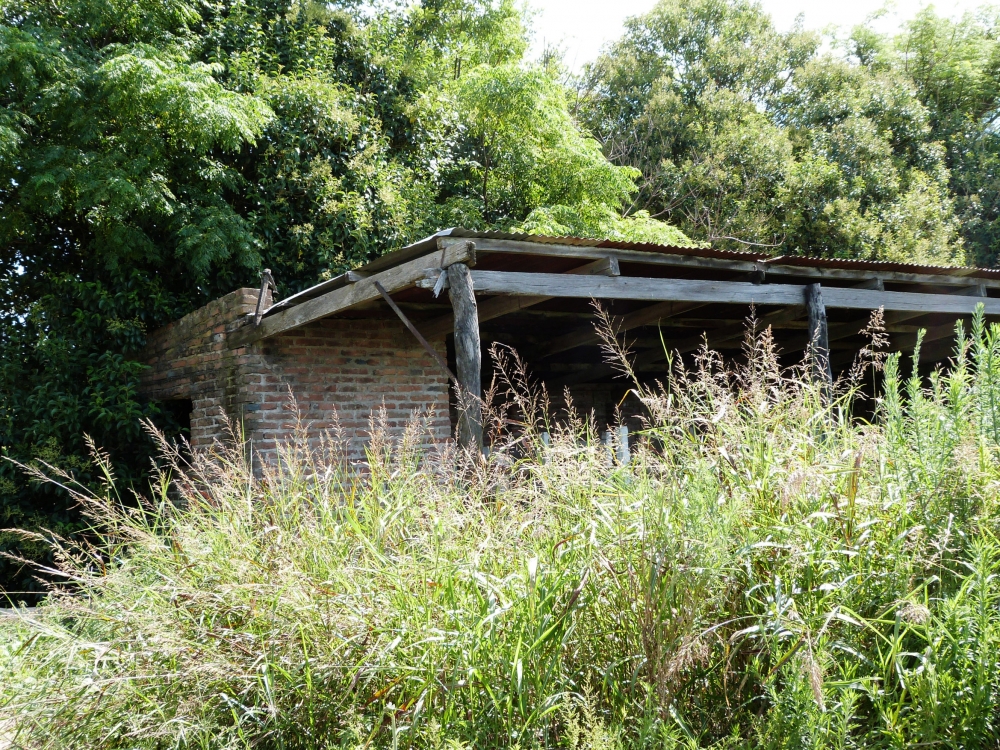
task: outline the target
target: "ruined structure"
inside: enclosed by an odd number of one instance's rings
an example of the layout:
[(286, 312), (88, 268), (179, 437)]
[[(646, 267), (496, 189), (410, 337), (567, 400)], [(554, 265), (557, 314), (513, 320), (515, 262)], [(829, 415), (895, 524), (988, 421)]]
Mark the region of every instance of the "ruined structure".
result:
[(372, 411), (384, 408), (389, 427), (399, 430), (415, 411), (426, 415), (429, 437), (477, 447), (482, 441), (477, 399), (491, 377), (487, 345), (498, 341), (515, 347), (553, 394), (569, 389), (577, 405), (609, 425), (628, 387), (602, 359), (594, 329), (592, 300), (599, 300), (614, 316), (636, 351), (635, 367), (642, 377), (663, 377), (667, 349), (684, 355), (706, 343), (715, 350), (739, 350), (752, 305), (761, 325), (769, 325), (789, 362), (814, 348), (814, 376), (828, 381), (849, 365), (864, 342), (859, 335), (874, 309), (883, 308), (893, 351), (911, 349), (919, 328), (925, 328), (924, 361), (932, 362), (949, 356), (956, 319), (969, 317), (980, 303), (988, 316), (1000, 316), (1000, 271), (739, 253), (696, 247), (672, 247), (583, 239), (472, 232), (454, 228), (389, 254), (367, 265), (272, 304), (269, 287), (237, 290), (151, 335), (144, 358), (150, 366), (143, 379), (143, 393), (190, 414), (190, 438), (195, 449), (224, 438), (224, 417), (242, 423), (259, 456), (268, 461), (293, 425), (286, 405), (290, 392), (316, 435), (338, 419), (356, 459), (363, 456)]

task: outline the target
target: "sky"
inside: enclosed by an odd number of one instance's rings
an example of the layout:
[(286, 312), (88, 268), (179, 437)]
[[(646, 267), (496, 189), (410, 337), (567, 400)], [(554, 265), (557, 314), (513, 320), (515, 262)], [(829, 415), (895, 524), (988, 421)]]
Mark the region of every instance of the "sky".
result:
[[(534, 23), (535, 35), (534, 46), (536, 55), (546, 46), (557, 45), (565, 51), (565, 62), (574, 72), (593, 59), (602, 46), (621, 35), (626, 17), (644, 13), (655, 5), (656, 0), (527, 0), (538, 13)], [(790, 28), (799, 14), (803, 14), (806, 28), (820, 29), (832, 25), (848, 28), (864, 21), (875, 12), (886, 6), (887, 11), (875, 24), (880, 31), (891, 31), (928, 4), (926, 0), (897, 0), (887, 6), (880, 0), (761, 0), (765, 10), (771, 14), (778, 28), (784, 30)], [(984, 4), (984, 0), (950, 0), (934, 5), (940, 15), (959, 16)]]

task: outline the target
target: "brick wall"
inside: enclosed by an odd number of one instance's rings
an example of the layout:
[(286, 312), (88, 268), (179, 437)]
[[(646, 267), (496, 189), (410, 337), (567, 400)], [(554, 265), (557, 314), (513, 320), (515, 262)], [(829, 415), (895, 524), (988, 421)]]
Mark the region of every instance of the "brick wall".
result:
[(239, 408), (241, 377), (239, 358), (226, 346), (226, 334), (243, 324), (255, 308), (258, 290), (243, 288), (213, 301), (179, 320), (152, 333), (148, 339), (143, 359), (151, 367), (142, 376), (141, 389), (145, 396), (158, 400), (191, 399), (193, 410), (191, 416), (191, 442), (196, 447), (208, 447), (215, 439), (224, 437), (226, 416), (237, 420), (242, 416)]
[(245, 356), (254, 362), (249, 368), (247, 392), (261, 394), (255, 403), (246, 405), (246, 424), (252, 427), (260, 453), (272, 456), (278, 442), (294, 428), (286, 407), (290, 393), (294, 396), (301, 418), (312, 424), (313, 435), (332, 428), (334, 413), (348, 442), (351, 457), (362, 458), (373, 412), (384, 409), (387, 427), (398, 436), (415, 413), (427, 418), (426, 442), (449, 440), (451, 433), (448, 404), (449, 383), (444, 373), (395, 316), (393, 317), (327, 318), (257, 343), (259, 353), (249, 352)]
[(427, 416), (426, 441), (445, 441), (451, 436), (447, 378), (395, 317), (367, 315), (326, 319), (242, 348), (232, 349), (226, 345), (226, 334), (244, 325), (256, 306), (257, 289), (240, 289), (151, 334), (144, 358), (151, 368), (143, 375), (143, 393), (155, 399), (188, 399), (192, 400), (191, 442), (198, 449), (227, 438), (225, 419), (241, 424), (260, 459), (273, 461), (278, 443), (295, 429), (295, 414), (287, 408), (291, 395), (311, 439), (317, 440), (338, 421), (354, 461), (363, 457), (373, 410), (384, 408), (389, 430), (398, 434), (415, 412)]

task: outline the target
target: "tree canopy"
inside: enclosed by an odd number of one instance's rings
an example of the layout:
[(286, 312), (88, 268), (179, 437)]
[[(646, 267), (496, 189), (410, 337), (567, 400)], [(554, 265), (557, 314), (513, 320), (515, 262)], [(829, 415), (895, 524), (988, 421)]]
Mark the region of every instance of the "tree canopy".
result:
[(994, 264), (998, 255), (995, 175), (997, 91), (996, 13), (984, 11), (955, 22), (924, 10), (893, 38), (861, 25), (844, 38), (822, 36), (798, 27), (781, 34), (759, 4), (748, 0), (662, 0), (650, 13), (630, 20), (625, 34), (588, 69), (582, 84), (581, 116), (615, 163), (636, 167), (642, 175), (635, 207), (671, 221), (693, 237), (724, 247), (771, 247), (777, 252), (922, 262)]

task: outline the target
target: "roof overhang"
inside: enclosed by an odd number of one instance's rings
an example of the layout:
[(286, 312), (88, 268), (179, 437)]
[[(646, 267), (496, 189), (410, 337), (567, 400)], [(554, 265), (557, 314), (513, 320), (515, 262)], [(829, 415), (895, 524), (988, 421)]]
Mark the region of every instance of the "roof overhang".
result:
[[(442, 231), (278, 302), (268, 310), (258, 326), (248, 324), (230, 335), (231, 346), (245, 345), (375, 301), (381, 297), (375, 281), (389, 294), (432, 285), (440, 270), (457, 262), (473, 266), (472, 279), (477, 294), (522, 300), (518, 302), (489, 300), (498, 312), (525, 308), (525, 301), (558, 298), (602, 299), (684, 304), (801, 305), (806, 284), (823, 283), (825, 305), (830, 308), (967, 315), (982, 303), (986, 314), (1000, 316), (1000, 270), (792, 256), (769, 257), (755, 251), (733, 252), (698, 246), (670, 246), (570, 237), (551, 237), (495, 232), (474, 232), (457, 228)], [(583, 266), (600, 261), (614, 261), (617, 274), (594, 275)], [(420, 327), (438, 333), (447, 329), (447, 312), (442, 308), (442, 316)]]

